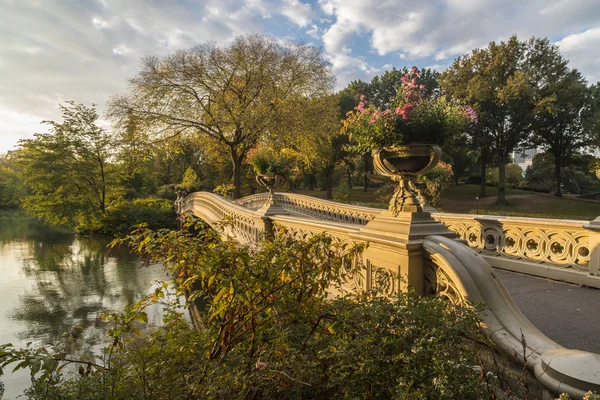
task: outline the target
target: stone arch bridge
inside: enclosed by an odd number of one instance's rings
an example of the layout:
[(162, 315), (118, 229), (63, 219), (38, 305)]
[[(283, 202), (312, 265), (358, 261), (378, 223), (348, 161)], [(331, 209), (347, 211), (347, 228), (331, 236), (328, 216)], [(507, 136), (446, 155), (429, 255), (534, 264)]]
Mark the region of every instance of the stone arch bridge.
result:
[[(419, 294), (443, 296), (455, 304), (466, 301), (485, 304), (486, 308), (481, 315), (483, 329), (500, 348), (511, 357), (515, 355), (523, 360), (523, 335), (526, 342), (527, 362), (538, 381), (554, 393), (565, 392), (579, 399), (589, 390), (600, 392), (600, 355), (574, 349), (565, 349), (541, 333), (517, 308), (491, 266), (600, 288), (600, 218), (594, 222), (482, 216), (421, 212), (401, 212), (396, 216), (386, 210), (343, 204), (291, 193), (262, 193), (231, 201), (212, 193), (197, 192), (176, 200), (177, 213), (191, 213), (213, 226), (226, 218), (232, 221), (222, 233), (247, 243), (257, 242), (265, 233), (272, 235), (274, 223), (287, 229), (288, 233), (301, 238), (325, 232), (342, 245), (369, 244), (362, 256), (353, 258), (344, 277), (343, 290), (378, 289), (387, 295), (412, 285)], [(404, 278), (400, 284), (399, 275)]]

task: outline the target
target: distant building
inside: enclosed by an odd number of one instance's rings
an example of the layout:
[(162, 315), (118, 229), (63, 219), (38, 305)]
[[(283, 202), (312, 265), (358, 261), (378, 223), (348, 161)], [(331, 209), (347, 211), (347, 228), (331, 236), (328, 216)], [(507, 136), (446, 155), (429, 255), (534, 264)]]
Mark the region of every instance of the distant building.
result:
[(525, 171), (527, 167), (531, 165), (534, 156), (542, 151), (539, 149), (528, 149), (521, 151), (514, 151), (513, 154), (514, 163), (518, 165)]

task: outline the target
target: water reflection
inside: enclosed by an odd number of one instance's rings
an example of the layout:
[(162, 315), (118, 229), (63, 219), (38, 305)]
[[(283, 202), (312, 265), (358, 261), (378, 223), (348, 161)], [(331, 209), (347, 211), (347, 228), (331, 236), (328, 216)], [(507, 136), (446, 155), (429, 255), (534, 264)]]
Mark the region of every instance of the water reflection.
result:
[[(55, 345), (64, 342), (63, 334), (80, 325), (94, 328), (98, 314), (109, 310), (120, 309), (126, 304), (132, 303), (150, 291), (154, 280), (167, 280), (159, 265), (140, 268), (136, 255), (122, 254), (120, 259), (107, 255), (106, 246), (110, 239), (93, 237), (74, 237), (68, 229), (48, 227), (17, 212), (0, 214), (0, 277), (0, 294), (0, 343), (10, 342), (21, 346), (30, 341), (38, 345), (51, 343)], [(88, 329), (85, 334), (83, 351), (87, 352), (102, 342), (105, 333), (100, 329)], [(16, 381), (10, 383), (11, 377), (3, 377), (7, 391), (5, 397), (22, 391), (28, 383), (14, 377)], [(13, 391), (20, 385), (18, 392)]]

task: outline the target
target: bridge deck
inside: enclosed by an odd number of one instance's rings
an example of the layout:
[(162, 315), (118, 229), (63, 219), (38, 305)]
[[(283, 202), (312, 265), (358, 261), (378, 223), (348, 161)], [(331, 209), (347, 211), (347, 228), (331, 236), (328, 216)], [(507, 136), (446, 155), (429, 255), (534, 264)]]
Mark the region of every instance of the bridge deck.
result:
[(583, 350), (600, 353), (600, 290), (501, 270), (495, 269), (513, 300), (523, 313), (540, 331), (559, 344), (567, 348)]

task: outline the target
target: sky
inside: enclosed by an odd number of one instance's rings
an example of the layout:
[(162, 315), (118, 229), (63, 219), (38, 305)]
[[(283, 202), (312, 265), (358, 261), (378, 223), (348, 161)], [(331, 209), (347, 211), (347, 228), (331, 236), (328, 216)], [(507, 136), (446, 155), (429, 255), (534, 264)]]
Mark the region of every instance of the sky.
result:
[[(455, 58), (492, 41), (506, 40), (515, 33), (522, 41), (533, 36), (546, 37), (559, 46), (564, 56), (593, 84), (600, 80), (600, 0), (246, 0), (0, 0), (0, 153), (13, 149), (19, 140), (48, 130), (41, 120), (61, 120), (58, 103), (71, 100), (88, 105), (96, 104), (102, 114), (111, 95), (126, 93), (128, 79), (137, 75), (141, 57), (152, 55), (160, 56), (209, 41), (226, 47), (236, 36), (251, 33), (268, 34), (278, 38), (301, 40), (309, 44), (322, 47), (336, 77), (339, 89), (356, 79), (368, 80), (384, 71), (405, 66), (431, 67), (441, 71), (450, 65)], [(108, 121), (100, 122), (110, 130)]]

